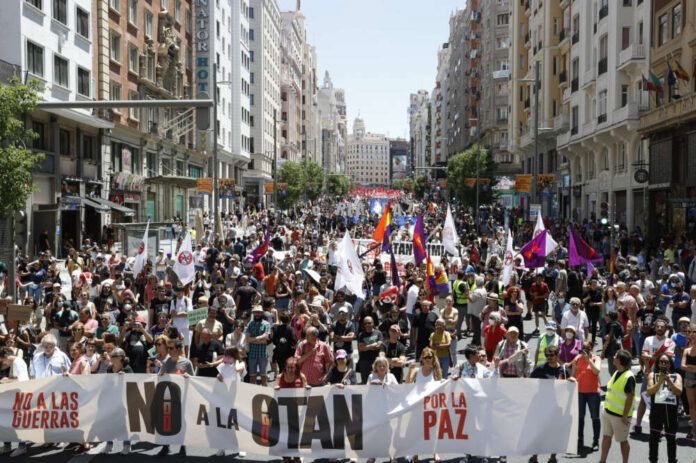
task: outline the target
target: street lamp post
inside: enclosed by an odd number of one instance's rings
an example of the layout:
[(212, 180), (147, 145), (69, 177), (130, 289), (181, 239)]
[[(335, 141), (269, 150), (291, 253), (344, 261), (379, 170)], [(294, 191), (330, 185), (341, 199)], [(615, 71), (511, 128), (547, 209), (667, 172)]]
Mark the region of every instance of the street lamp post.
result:
[(277, 142), (277, 111), (275, 108), (273, 112), (274, 130), (273, 138), (274, 140), (274, 149), (273, 178), (274, 183), (273, 188), (274, 199), (273, 200), (274, 204), (274, 208), (277, 209), (277, 191), (278, 173)]

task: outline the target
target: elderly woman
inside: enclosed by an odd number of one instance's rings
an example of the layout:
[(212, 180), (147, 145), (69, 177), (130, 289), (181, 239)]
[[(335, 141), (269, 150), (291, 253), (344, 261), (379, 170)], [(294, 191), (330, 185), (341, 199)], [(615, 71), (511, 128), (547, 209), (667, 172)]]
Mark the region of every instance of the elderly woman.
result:
[(386, 357), (379, 356), (374, 360), (372, 367), (372, 373), (368, 376), (367, 383), (373, 385), (390, 385), (399, 384), (396, 378), (389, 370), (389, 362)]
[(575, 359), (582, 349), (582, 342), (578, 338), (576, 328), (572, 324), (565, 327), (563, 335), (563, 339), (559, 347), (559, 361), (565, 364), (569, 364)]

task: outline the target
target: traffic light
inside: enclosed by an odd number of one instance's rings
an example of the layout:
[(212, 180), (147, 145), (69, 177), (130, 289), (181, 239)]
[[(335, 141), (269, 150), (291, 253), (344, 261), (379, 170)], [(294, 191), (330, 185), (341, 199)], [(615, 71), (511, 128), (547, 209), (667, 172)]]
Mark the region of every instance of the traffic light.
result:
[(14, 244), (18, 246), (20, 254), (25, 254), (26, 250), (28, 233), (27, 224), (27, 217), (25, 211), (15, 211), (13, 218), (14, 218), (13, 225)]
[(600, 205), (600, 223), (603, 225), (607, 225), (609, 222), (609, 207), (607, 202), (602, 202)]

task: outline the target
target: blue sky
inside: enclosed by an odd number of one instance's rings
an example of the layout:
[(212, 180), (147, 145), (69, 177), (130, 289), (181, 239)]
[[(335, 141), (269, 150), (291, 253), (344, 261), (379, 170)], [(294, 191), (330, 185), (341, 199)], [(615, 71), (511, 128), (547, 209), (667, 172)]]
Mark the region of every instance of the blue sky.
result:
[[(408, 137), (407, 108), (410, 94), (422, 88), (432, 92), (436, 75), (437, 51), (440, 45), (448, 39), (450, 12), (466, 5), (466, 0), (302, 0), (301, 9), (305, 13), (310, 43), (317, 47), (319, 84), (323, 82), (324, 71), (329, 70), (335, 86), (345, 89), (350, 133), (353, 119), (359, 114), (365, 120), (367, 131), (388, 133), (390, 137)], [(278, 0), (281, 10), (295, 9), (296, 0)]]

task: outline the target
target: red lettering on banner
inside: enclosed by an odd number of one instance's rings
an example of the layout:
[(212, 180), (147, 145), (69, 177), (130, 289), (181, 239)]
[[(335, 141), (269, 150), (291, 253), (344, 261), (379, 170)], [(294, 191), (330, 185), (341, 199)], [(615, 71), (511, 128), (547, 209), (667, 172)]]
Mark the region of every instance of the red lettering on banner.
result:
[(437, 421), (437, 416), (436, 412), (430, 411), (426, 411), (423, 416), (424, 418), (424, 440), (430, 440), (430, 429), (436, 425)]
[(79, 427), (79, 392), (41, 393), (19, 393), (15, 394), (15, 400), (13, 405), (12, 426), (17, 429), (74, 429)]
[[(431, 430), (437, 429), (437, 440), (447, 439), (454, 440), (468, 440), (468, 435), (464, 433), (464, 429), (466, 420), (466, 412), (467, 404), (465, 394), (462, 392), (458, 393), (452, 392), (449, 397), (444, 393), (437, 393), (424, 397), (423, 404), (424, 440), (430, 440), (431, 434)], [(456, 434), (454, 431), (454, 425), (456, 422)]]

